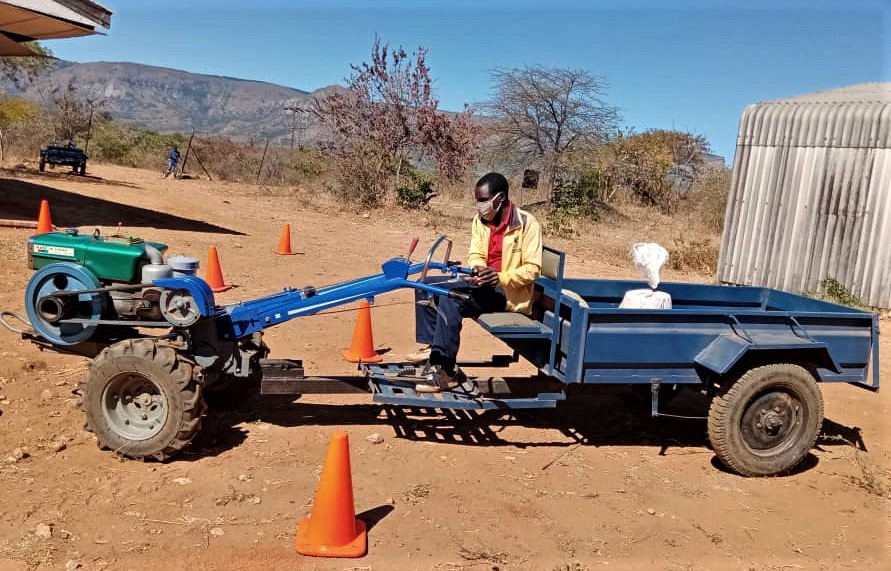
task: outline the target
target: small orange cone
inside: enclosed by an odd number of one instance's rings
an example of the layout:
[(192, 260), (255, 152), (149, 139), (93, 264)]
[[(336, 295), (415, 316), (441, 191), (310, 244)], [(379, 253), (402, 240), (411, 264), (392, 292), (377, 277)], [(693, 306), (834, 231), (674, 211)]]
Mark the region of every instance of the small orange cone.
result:
[(53, 231), (53, 225), (51, 219), (48, 200), (45, 199), (41, 200), (36, 233), (41, 234), (47, 233)]
[(225, 285), (222, 274), (217, 250), (215, 246), (210, 246), (208, 253), (208, 263), (205, 281), (210, 285), (212, 291), (217, 293), (225, 291), (232, 287), (228, 285)]
[(275, 253), (283, 255), (294, 255), (297, 253), (291, 250), (290, 229), (290, 224), (286, 222), (282, 230), (282, 231), (277, 249), (274, 250)]
[(359, 312), (352, 339), (350, 348), (342, 350), (342, 354), (347, 361), (354, 362), (376, 363), (382, 361), (382, 357), (375, 351), (372, 334), (370, 305), (367, 300), (360, 300)]
[(367, 552), (367, 536), (365, 523), (355, 517), (347, 433), (338, 430), (333, 436), (329, 446), (319, 485), (310, 516), (300, 522), (297, 527), (295, 546), (297, 552), (304, 555), (328, 557), (363, 557)]

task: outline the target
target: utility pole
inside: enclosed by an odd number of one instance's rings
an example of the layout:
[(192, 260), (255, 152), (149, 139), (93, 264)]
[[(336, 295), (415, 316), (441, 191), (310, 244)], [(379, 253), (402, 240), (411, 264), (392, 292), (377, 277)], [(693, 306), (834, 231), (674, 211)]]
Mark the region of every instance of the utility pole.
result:
[[(298, 106), (286, 106), (283, 110), (291, 112), (291, 126), (290, 149), (293, 151), (295, 147), (295, 137), (297, 129), (298, 120), (297, 118), (299, 113), (309, 113), (311, 110)], [(298, 142), (298, 148), (299, 146), (299, 140)]]
[(87, 100), (90, 109), (89, 111), (88, 128), (84, 150), (84, 154), (87, 154), (89, 144), (91, 137), (92, 122), (94, 110), (94, 103), (92, 99)]
[(264, 149), (258, 170), (257, 174), (256, 181), (259, 185), (261, 175), (269, 145), (269, 139), (267, 136)]
[(187, 161), (188, 160), (190, 151), (192, 147), (192, 142), (194, 138), (195, 134), (195, 130), (193, 127), (191, 133), (180, 169), (180, 174), (185, 174), (185, 169)]

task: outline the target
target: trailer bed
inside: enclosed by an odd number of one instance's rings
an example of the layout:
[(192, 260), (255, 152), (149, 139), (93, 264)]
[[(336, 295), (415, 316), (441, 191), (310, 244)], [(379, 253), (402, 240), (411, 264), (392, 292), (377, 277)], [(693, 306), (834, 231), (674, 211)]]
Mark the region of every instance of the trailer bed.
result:
[(703, 383), (762, 362), (806, 362), (820, 382), (851, 382), (874, 390), (879, 388), (878, 368), (869, 365), (878, 362), (878, 319), (874, 313), (800, 295), (764, 287), (662, 282), (658, 289), (672, 297), (672, 309), (628, 309), (619, 307), (626, 291), (648, 287), (644, 281), (577, 278), (563, 278), (563, 253), (546, 248), (543, 275), (536, 282), (533, 316), (508, 317), (504, 314), (483, 315), (478, 322), (547, 374), (567, 383)]

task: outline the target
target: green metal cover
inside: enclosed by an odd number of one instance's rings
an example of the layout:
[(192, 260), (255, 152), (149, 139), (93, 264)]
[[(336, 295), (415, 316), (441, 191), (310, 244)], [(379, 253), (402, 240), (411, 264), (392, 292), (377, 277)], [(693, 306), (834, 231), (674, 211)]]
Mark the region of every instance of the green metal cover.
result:
[(145, 253), (146, 243), (164, 253), (167, 248), (166, 244), (154, 242), (145, 242), (141, 238), (125, 236), (99, 236), (72, 234), (64, 232), (51, 232), (30, 237), (28, 247), (31, 268), (37, 270), (54, 263), (66, 261), (79, 264), (88, 269), (101, 280), (135, 283), (141, 279), (141, 267), (148, 264), (149, 260)]

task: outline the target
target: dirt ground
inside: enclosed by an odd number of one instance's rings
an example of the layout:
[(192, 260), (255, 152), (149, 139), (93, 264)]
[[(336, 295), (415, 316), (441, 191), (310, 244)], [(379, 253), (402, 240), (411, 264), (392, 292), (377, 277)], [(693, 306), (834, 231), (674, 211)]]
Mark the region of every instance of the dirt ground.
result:
[[(0, 341), (0, 570), (343, 570), (542, 570), (647, 569), (672, 570), (889, 569), (891, 547), (891, 438), (888, 431), (891, 394), (843, 386), (823, 386), (827, 421), (817, 446), (793, 475), (752, 480), (724, 471), (707, 445), (704, 420), (649, 419), (649, 408), (623, 390), (605, 387), (549, 410), (517, 413), (472, 414), (431, 410), (416, 412), (374, 405), (368, 395), (312, 395), (291, 399), (261, 397), (237, 412), (209, 412), (202, 431), (184, 453), (168, 463), (126, 461), (99, 449), (84, 425), (74, 392), (87, 360), (40, 351), (3, 328)], [(283, 196), (255, 186), (196, 180), (166, 180), (152, 172), (92, 164), (86, 178), (50, 173), (0, 172), (0, 218), (35, 221), (41, 199), (48, 199), (55, 225), (113, 233), (120, 222), (123, 232), (170, 244), (168, 254), (189, 253), (205, 262), (209, 245), (217, 246), (225, 281), (237, 287), (217, 296), (224, 304), (252, 298), (290, 286), (325, 285), (377, 272), (382, 260), (404, 252), (412, 235), (419, 235), (424, 249), (438, 233), (435, 214), (357, 213), (320, 209), (318, 200), (302, 194)], [(298, 555), (293, 548), (296, 523), (309, 513), (330, 438), (337, 429), (349, 432), (356, 511), (370, 526), (368, 555), (360, 559), (323, 559)], [(356, 375), (355, 365), (343, 361), (339, 351), (350, 343), (356, 313), (340, 311), (295, 320), (266, 332), (273, 358), (302, 358), (310, 375)], [(552, 241), (568, 251), (571, 276), (638, 277), (620, 253), (655, 229), (604, 225), (582, 239)], [(392, 360), (414, 348), (411, 295), (401, 292), (379, 298), (373, 313), (374, 340)], [(0, 309), (22, 311), (28, 271), (25, 245), (30, 229), (4, 227), (0, 229)], [(471, 323), (465, 329), (462, 358), (483, 358), (506, 349)], [(296, 257), (273, 254), (284, 222), (290, 222)], [(883, 382), (891, 383), (891, 346), (886, 335), (881, 341)], [(459, 253), (467, 250), (467, 229), (450, 228)], [(668, 272), (665, 278), (707, 281), (707, 277)], [(517, 364), (507, 374), (528, 375), (531, 367)]]

